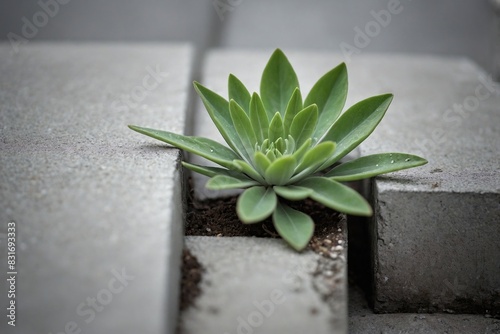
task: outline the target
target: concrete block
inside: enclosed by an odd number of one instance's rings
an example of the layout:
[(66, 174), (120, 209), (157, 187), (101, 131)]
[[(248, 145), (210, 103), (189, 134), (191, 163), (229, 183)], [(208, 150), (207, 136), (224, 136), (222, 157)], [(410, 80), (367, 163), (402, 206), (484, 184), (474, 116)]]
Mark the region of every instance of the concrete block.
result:
[(373, 57), (362, 59), (351, 65), (350, 84), (358, 89), (374, 92), (387, 91), (395, 93), (395, 99), (386, 116), (374, 133), (361, 146), (361, 155), (383, 152), (399, 151), (418, 154), (429, 160), (429, 165), (379, 177), (373, 181), (373, 198), (375, 209), (372, 236), (374, 254), (375, 308), (377, 312), (431, 311), (500, 313), (500, 242), (500, 171), (499, 167), (500, 127), (500, 90), (481, 69), (466, 59), (442, 57)]
[(183, 230), (183, 178), (180, 166), (181, 153), (177, 150), (167, 148), (156, 141), (132, 132), (125, 125), (134, 124), (184, 132), (191, 82), (192, 47), (180, 44), (41, 44), (26, 45), (21, 54), (13, 54), (8, 44), (0, 45), (0, 235), (1, 296), (2, 317), (0, 333), (15, 332), (7, 323), (5, 315), (8, 303), (6, 278), (6, 235), (9, 222), (16, 222), (16, 332), (28, 334), (69, 332), (102, 333), (173, 333), (177, 322), (179, 269)]
[[(347, 333), (347, 307), (346, 246), (338, 251), (336, 259), (323, 257), (311, 251), (297, 253), (279, 239), (240, 237), (211, 237), (189, 236), (185, 239), (187, 247), (205, 269), (201, 284), (202, 293), (192, 306), (181, 314), (182, 333), (187, 334), (205, 333), (209, 334), (230, 333), (301, 333)], [(346, 236), (345, 220), (341, 232)], [(342, 244), (347, 246), (345, 237)]]
[[(396, 1), (380, 0), (342, 2), (323, 0), (308, 2), (297, 0), (281, 0), (271, 1), (256, 0), (252, 1), (227, 1), (228, 5), (217, 12), (224, 21), (221, 31), (218, 45), (222, 47), (241, 48), (256, 48), (271, 47), (292, 48), (300, 47), (305, 50), (321, 50), (344, 53), (346, 58), (373, 52), (392, 53), (425, 53), (437, 55), (463, 55), (471, 58), (490, 72), (493, 68), (493, 50), (498, 43), (493, 34), (494, 15), (487, 1), (479, 2), (457, 2), (453, 0), (443, 0), (438, 3), (431, 3), (407, 0)], [(298, 30), (296, 21), (288, 18), (299, 17), (303, 20), (316, 24), (302, 24)], [(254, 23), (258, 16), (259, 24)]]

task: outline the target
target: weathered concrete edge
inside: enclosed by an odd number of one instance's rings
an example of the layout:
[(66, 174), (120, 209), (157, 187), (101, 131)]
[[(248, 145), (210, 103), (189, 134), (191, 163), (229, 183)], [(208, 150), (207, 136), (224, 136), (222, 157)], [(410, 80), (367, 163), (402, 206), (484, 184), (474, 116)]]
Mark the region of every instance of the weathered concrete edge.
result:
[[(370, 221), (371, 257), (372, 289), (373, 293), (371, 302), (376, 313), (403, 313), (414, 312), (421, 313), (482, 314), (496, 317), (500, 317), (500, 268), (495, 260), (500, 252), (500, 247), (493, 238), (484, 238), (480, 249), (476, 248), (477, 236), (469, 233), (477, 230), (488, 235), (498, 235), (500, 231), (500, 216), (495, 216), (494, 203), (500, 203), (500, 193), (493, 192), (477, 193), (432, 192), (412, 191), (379, 190), (375, 178), (371, 183), (374, 215)], [(380, 229), (392, 229), (383, 222), (394, 223), (395, 219), (387, 216), (391, 212), (405, 212), (405, 207), (399, 202), (393, 203), (395, 198), (411, 203), (413, 198), (418, 198), (421, 208), (428, 208), (449, 198), (463, 204), (454, 213), (465, 221), (474, 221), (481, 224), (470, 225), (458, 222), (457, 228), (443, 226), (435, 227), (435, 232), (439, 243), (424, 233), (422, 239), (418, 236), (414, 243), (419, 245), (423, 249), (436, 245), (437, 257), (419, 255), (417, 250), (411, 255), (400, 246), (392, 244), (396, 236), (384, 231), (385, 240), (379, 237)], [(421, 209), (419, 219), (425, 227), (434, 224), (440, 224), (441, 220), (434, 210)], [(397, 271), (393, 269), (414, 261), (418, 262), (413, 269), (412, 274)], [(412, 221), (396, 219), (401, 222), (399, 230), (409, 229)], [(399, 290), (394, 290), (394, 285), (384, 286), (386, 280), (395, 280)], [(454, 259), (463, 257), (467, 266), (458, 265)], [(447, 207), (442, 207), (442, 215), (451, 214)], [(422, 287), (429, 289), (422, 294)], [(447, 235), (442, 231), (448, 227)], [(490, 203), (492, 207), (488, 207), (485, 203)], [(393, 273), (393, 277), (384, 276)], [(431, 248), (428, 252), (434, 253)], [(471, 267), (472, 263), (478, 266)]]
[[(172, 149), (173, 160), (171, 165), (172, 171), (168, 176), (168, 183), (172, 183), (173, 187), (169, 187), (164, 197), (172, 200), (162, 209), (167, 219), (162, 220), (161, 229), (162, 238), (166, 242), (162, 248), (154, 251), (162, 253), (161, 259), (164, 264), (157, 269), (158, 277), (165, 280), (156, 295), (154, 304), (162, 305), (150, 314), (151, 318), (143, 322), (136, 322), (134, 325), (157, 329), (153, 333), (174, 333), (177, 320), (178, 308), (178, 288), (180, 272), (180, 262), (183, 243), (183, 222), (185, 200), (183, 183), (184, 175), (180, 164), (182, 155), (179, 150)], [(189, 114), (190, 110), (189, 105), (191, 94), (187, 94), (181, 109), (182, 113)], [(110, 316), (108, 321), (102, 317), (93, 325), (112, 324), (117, 324), (116, 319)], [(138, 309), (144, 301), (144, 295), (136, 294), (128, 298), (135, 301)], [(113, 309), (124, 316), (128, 310), (123, 310), (123, 305), (116, 303)], [(182, 46), (186, 46), (187, 53), (192, 63), (192, 47), (182, 42)], [(184, 78), (192, 78), (192, 68), (189, 67)], [(140, 249), (141, 243), (128, 245), (132, 249)], [(32, 319), (25, 317), (22, 324), (28, 324)], [(186, 131), (186, 122), (184, 122), (182, 131)], [(68, 43), (61, 44), (64, 48)], [(73, 304), (67, 305), (70, 309)], [(40, 43), (40, 47), (46, 45)]]
[[(286, 308), (289, 314), (285, 317), (275, 317), (274, 315), (267, 319), (263, 326), (255, 328), (255, 333), (266, 333), (266, 330), (279, 330), (287, 321), (288, 316), (292, 315), (292, 310), (304, 307), (305, 298), (310, 301), (314, 299), (321, 300), (320, 314), (328, 309), (328, 317), (314, 320), (314, 314), (308, 318), (306, 313), (306, 327), (318, 333), (347, 333), (348, 325), (347, 260), (348, 240), (347, 219), (340, 221), (341, 231), (342, 248), (339, 252), (335, 250), (335, 258), (317, 254), (310, 250), (306, 250), (304, 255), (315, 260), (304, 267), (297, 263), (298, 268), (288, 269), (287, 280), (297, 280), (302, 281), (306, 277), (307, 282), (310, 286), (306, 289), (313, 295), (308, 297), (303, 295), (299, 298), (302, 302)], [(189, 328), (183, 328), (182, 333), (197, 334), (201, 327), (206, 333), (224, 333), (224, 327), (229, 325), (237, 317), (215, 311), (222, 305), (218, 305), (218, 301), (227, 299), (223, 292), (227, 290), (223, 285), (221, 293), (217, 293), (217, 300), (207, 298), (205, 289), (218, 289), (213, 280), (215, 268), (221, 263), (211, 263), (203, 254), (220, 252), (221, 243), (219, 239), (223, 239), (223, 244), (244, 244), (248, 243), (259, 244), (269, 248), (269, 253), (274, 254), (279, 249), (289, 249), (283, 240), (251, 237), (220, 237), (198, 236), (186, 236), (186, 247), (192, 252), (194, 256), (198, 255), (198, 260), (209, 273), (205, 272), (201, 282), (202, 292), (192, 306), (183, 312), (180, 317), (180, 321), (189, 323)], [(264, 283), (280, 290), (287, 291), (286, 287), (288, 283), (283, 277), (281, 283), (277, 277), (271, 277), (269, 281)], [(222, 263), (229, 262), (230, 266), (223, 272), (229, 272), (233, 266), (237, 272), (241, 265), (233, 259), (220, 259)], [(196, 244), (196, 240), (203, 241), (202, 244), (213, 244), (213, 252), (209, 252), (202, 246)], [(255, 288), (246, 286), (242, 292), (241, 296), (245, 295), (244, 290)], [(294, 300), (293, 291), (288, 291), (289, 296)], [(301, 256), (293, 251), (289, 256)], [(251, 314), (251, 309), (244, 312), (244, 315)], [(298, 291), (304, 292), (304, 288), (297, 287)], [(297, 333), (302, 333), (300, 328), (296, 328)], [(257, 295), (263, 291), (254, 291)], [(330, 273), (336, 273), (333, 277)], [(208, 295), (214, 293), (208, 291)], [(318, 327), (316, 320), (320, 322)], [(277, 256), (276, 260), (281, 262)]]

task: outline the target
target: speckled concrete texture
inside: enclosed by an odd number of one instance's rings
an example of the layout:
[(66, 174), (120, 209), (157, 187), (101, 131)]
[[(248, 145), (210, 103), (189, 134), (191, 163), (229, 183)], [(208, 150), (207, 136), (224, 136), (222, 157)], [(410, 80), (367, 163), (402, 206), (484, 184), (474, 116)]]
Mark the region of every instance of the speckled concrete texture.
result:
[[(346, 247), (341, 246), (336, 259), (323, 257), (309, 250), (299, 254), (279, 239), (240, 237), (210, 237), (188, 236), (185, 244), (204, 268), (203, 278), (201, 284), (202, 293), (191, 307), (181, 314), (182, 334), (205, 333), (209, 334), (230, 333), (288, 333), (292, 334), (311, 333), (347, 333), (347, 306)], [(344, 221), (343, 235), (346, 234)]]
[(376, 178), (373, 184), (373, 197), (376, 212), (373, 227), (375, 294), (375, 309), (380, 312), (413, 311), (431, 311), (500, 313), (500, 244), (497, 239), (500, 234), (500, 161), (498, 148), (500, 144), (500, 88), (481, 70), (467, 59), (424, 57), (379, 57), (370, 67), (366, 62), (363, 73), (351, 70), (350, 84), (375, 93), (385, 91), (394, 92), (395, 98), (384, 119), (372, 135), (361, 146), (361, 155), (383, 152), (406, 152), (421, 155), (430, 161), (425, 166)]
[[(0, 245), (2, 274), (0, 299), (4, 312), (7, 304), (5, 272), (7, 223), (15, 221), (17, 229), (17, 315), (16, 332), (28, 334), (69, 332), (96, 333), (172, 333), (176, 323), (178, 304), (178, 288), (183, 215), (182, 176), (179, 151), (129, 130), (127, 124), (156, 127), (177, 132), (184, 132), (190, 87), (192, 51), (191, 46), (180, 44), (33, 44), (25, 47), (21, 54), (13, 54), (8, 44), (0, 45)], [(0, 332), (10, 332), (5, 320), (0, 321)]]
[(459, 334), (496, 334), (500, 332), (500, 319), (496, 319), (489, 316), (474, 314), (450, 314), (436, 313), (432, 314), (418, 313), (375, 314), (370, 308), (359, 287), (353, 286), (349, 286), (349, 333), (354, 334), (372, 334), (376, 333), (393, 334), (442, 333)]

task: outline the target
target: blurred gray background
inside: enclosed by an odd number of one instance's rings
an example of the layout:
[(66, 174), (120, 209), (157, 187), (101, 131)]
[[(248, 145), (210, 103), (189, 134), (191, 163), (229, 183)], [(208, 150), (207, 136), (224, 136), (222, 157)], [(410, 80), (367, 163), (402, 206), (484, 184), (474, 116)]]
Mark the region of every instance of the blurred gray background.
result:
[[(196, 45), (199, 53), (211, 47), (244, 48), (258, 48), (315, 49), (341, 52), (347, 45), (355, 47), (360, 53), (371, 52), (410, 53), (465, 56), (471, 58), (490, 73), (497, 71), (496, 56), (499, 46), (500, 31), (494, 4), (498, 0), (360, 0), (344, 1), (312, 0), (308, 1), (288, 0), (267, 1), (263, 0), (39, 0), (1, 0), (0, 5), (0, 38), (21, 48), (26, 44), (42, 40), (65, 41), (132, 41), (136, 42), (155, 41), (188, 41)], [(357, 35), (359, 31), (370, 34), (368, 42)], [(380, 13), (391, 13), (389, 18)]]

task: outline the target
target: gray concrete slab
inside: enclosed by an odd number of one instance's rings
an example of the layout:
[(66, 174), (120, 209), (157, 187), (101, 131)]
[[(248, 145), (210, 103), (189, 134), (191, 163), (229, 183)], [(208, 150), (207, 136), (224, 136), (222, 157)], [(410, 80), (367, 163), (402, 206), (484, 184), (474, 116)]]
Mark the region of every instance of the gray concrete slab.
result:
[(477, 334), (492, 334), (500, 332), (500, 320), (482, 315), (464, 314), (442, 314), (437, 313), (433, 314), (415, 313), (381, 314), (374, 314), (370, 308), (366, 299), (358, 287), (354, 286), (349, 286), (349, 333), (354, 334), (369, 334), (373, 333), (396, 334), (438, 333)]
[(201, 284), (202, 292), (193, 306), (181, 313), (182, 333), (187, 334), (205, 333), (209, 334), (230, 333), (301, 333), (347, 333), (346, 246), (345, 239), (338, 251), (335, 259), (328, 259), (311, 251), (295, 252), (281, 240), (277, 239), (242, 237), (211, 237), (189, 236), (185, 239), (187, 247), (205, 269)]
[[(184, 132), (191, 81), (192, 49), (186, 44), (156, 44), (44, 44), (27, 45), (21, 54), (14, 54), (7, 43), (0, 45), (0, 212), (1, 295), (2, 317), (0, 333), (173, 333), (177, 321), (179, 269), (183, 230), (181, 155), (178, 150), (167, 148), (156, 141), (132, 132), (126, 126), (132, 124), (161, 128), (177, 132)], [(7, 252), (6, 235), (9, 222), (16, 222), (16, 328), (7, 325), (6, 308), (11, 299), (7, 297), (6, 270)]]
[(189, 42), (201, 49), (214, 45), (218, 39), (218, 33), (219, 19), (212, 2), (166, 1), (144, 0), (140, 2), (132, 0), (109, 0), (105, 2), (97, 0), (78, 1), (64, 0), (46, 0), (30, 2), (21, 2), (13, 0), (7, 0), (0, 3), (0, 39), (8, 43), (17, 51), (22, 52), (25, 46), (35, 41), (73, 41), (86, 42), (90, 41), (139, 42), (149, 41), (154, 42)]
[(500, 313), (500, 245), (497, 240), (500, 233), (500, 161), (498, 148), (500, 144), (500, 90), (481, 69), (466, 59), (448, 58), (380, 57), (355, 64), (364, 72), (351, 71), (350, 81), (352, 86), (362, 88), (368, 92), (390, 91), (394, 93), (395, 99), (386, 116), (372, 136), (361, 145), (361, 155), (382, 152), (400, 151), (418, 154), (429, 160), (429, 165), (376, 178), (373, 185), (373, 195), (376, 213), (373, 227), (375, 294), (375, 309), (380, 312), (415, 311), (484, 312)]
[(306, 1), (296, 0), (278, 0), (274, 1), (254, 0), (252, 1), (217, 1), (229, 4), (218, 11), (224, 22), (221, 33), (220, 42), (217, 46), (235, 48), (261, 48), (266, 47), (299, 48), (306, 50), (323, 50), (333, 52), (342, 52), (353, 57), (380, 51), (388, 54), (401, 53), (466, 56), (477, 62), (488, 71), (493, 71), (494, 51), (498, 44), (493, 27), (495, 16), (490, 1), (460, 2), (449, 0), (434, 2), (403, 0), (365, 0), (344, 2), (321, 0)]

